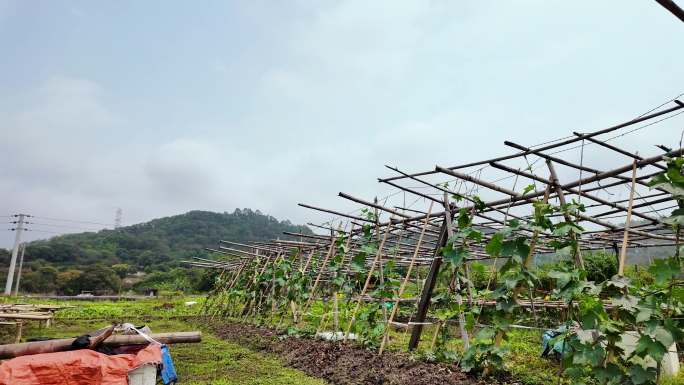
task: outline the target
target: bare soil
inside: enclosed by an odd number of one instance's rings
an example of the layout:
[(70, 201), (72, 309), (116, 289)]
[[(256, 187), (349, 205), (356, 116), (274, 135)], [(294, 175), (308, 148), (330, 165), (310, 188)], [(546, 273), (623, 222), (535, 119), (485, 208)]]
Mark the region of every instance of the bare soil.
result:
[(222, 323), (213, 326), (214, 332), (222, 338), (240, 343), (254, 349), (274, 353), (283, 359), (287, 365), (303, 371), (312, 376), (324, 379), (332, 384), (341, 385), (423, 385), (434, 384), (457, 385), (486, 385), (486, 384), (464, 374), (453, 364), (427, 362), (416, 360), (407, 354), (388, 352), (379, 357), (377, 353), (347, 343), (333, 342), (307, 338), (280, 338), (275, 331), (244, 324)]

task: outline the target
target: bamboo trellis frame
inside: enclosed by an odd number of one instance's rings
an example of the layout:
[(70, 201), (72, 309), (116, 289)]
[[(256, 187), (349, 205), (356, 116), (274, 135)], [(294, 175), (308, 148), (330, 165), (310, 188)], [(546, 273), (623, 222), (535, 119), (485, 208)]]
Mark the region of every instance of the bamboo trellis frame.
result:
[[(296, 253), (300, 266), (316, 266), (316, 282), (326, 283), (328, 279), (325, 266), (333, 251), (334, 235), (348, 237), (347, 254), (354, 255), (360, 251), (363, 226), (370, 226), (382, 245), (377, 254), (368, 256), (366, 264), (371, 270), (391, 259), (399, 266), (415, 269), (421, 266), (429, 269), (420, 298), (416, 298), (417, 306), (409, 349), (417, 347), (430, 304), (432, 293), (441, 263), (440, 249), (447, 241), (446, 217), (454, 217), (460, 209), (472, 210), (476, 202), (473, 191), (477, 191), (485, 209), (475, 212), (474, 225), (484, 232), (485, 240), (512, 219), (529, 221), (532, 203), (547, 194), (550, 202), (582, 201), (588, 211), (574, 219), (587, 230), (577, 238), (580, 251), (576, 257), (576, 263), (582, 264), (581, 252), (593, 250), (614, 250), (617, 244), (624, 249), (673, 246), (679, 242), (671, 227), (659, 221), (678, 205), (669, 194), (658, 190), (648, 191), (647, 183), (650, 178), (666, 169), (664, 158), (682, 156), (684, 148), (670, 149), (648, 157), (621, 148), (612, 140), (628, 134), (641, 134), (640, 129), (658, 127), (660, 123), (684, 113), (684, 103), (674, 99), (661, 109), (617, 125), (589, 133), (574, 133), (569, 137), (530, 147), (507, 141), (503, 144), (516, 149), (514, 153), (494, 158), (448, 167), (438, 165), (432, 170), (410, 173), (387, 165), (396, 175), (378, 179), (382, 183), (415, 198), (423, 207), (406, 206), (405, 202), (380, 203), (340, 192), (341, 198), (380, 214), (375, 218), (299, 203), (301, 207), (334, 216), (334, 221), (346, 221), (354, 224), (349, 231), (329, 223), (309, 224), (327, 235), (288, 233), (281, 239), (243, 244), (222, 240), (218, 248), (207, 250), (226, 255), (230, 261), (214, 261), (198, 258), (186, 262), (192, 266), (221, 269), (239, 274), (246, 262), (258, 257), (270, 261), (280, 256)], [(603, 162), (590, 164), (584, 159), (584, 149), (590, 147), (595, 158), (625, 161), (610, 170), (603, 170)], [(550, 253), (551, 249), (545, 246), (545, 240), (554, 239), (552, 234), (535, 233), (535, 252), (539, 254)], [(484, 260), (490, 258), (481, 245), (474, 245), (467, 261)], [(571, 151), (583, 151), (580, 163), (573, 162), (563, 155)], [(456, 196), (462, 200), (447, 207), (442, 198), (444, 194)], [(556, 308), (561, 305), (531, 300), (529, 306)], [(430, 212), (426, 206), (436, 204), (450, 211)], [(672, 132), (671, 138), (679, 139), (680, 132)], [(533, 186), (524, 192), (518, 186)], [(629, 193), (629, 198), (611, 198)], [(361, 303), (365, 299), (364, 292), (357, 300)], [(490, 305), (485, 301), (480, 301), (479, 306)], [(518, 188), (510, 183), (514, 177)], [(441, 184), (448, 177), (449, 185)]]

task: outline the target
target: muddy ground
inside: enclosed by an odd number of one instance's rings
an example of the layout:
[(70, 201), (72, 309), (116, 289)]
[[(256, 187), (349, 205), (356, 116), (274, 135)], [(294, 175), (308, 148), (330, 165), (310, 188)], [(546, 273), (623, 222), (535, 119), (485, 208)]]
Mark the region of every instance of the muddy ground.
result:
[(387, 352), (380, 356), (376, 353), (350, 344), (338, 343), (307, 338), (281, 338), (272, 330), (241, 324), (228, 323), (214, 325), (213, 330), (222, 338), (234, 341), (257, 350), (274, 353), (282, 358), (289, 366), (299, 369), (312, 376), (324, 379), (332, 384), (341, 385), (378, 385), (382, 384), (393, 385), (423, 385), (434, 384), (457, 385), (487, 385), (466, 375), (460, 371), (456, 365), (418, 361), (406, 354)]

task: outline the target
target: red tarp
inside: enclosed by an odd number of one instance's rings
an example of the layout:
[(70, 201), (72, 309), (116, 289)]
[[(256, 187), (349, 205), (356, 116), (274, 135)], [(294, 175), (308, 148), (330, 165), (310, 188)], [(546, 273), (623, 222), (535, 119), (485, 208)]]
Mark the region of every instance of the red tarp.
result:
[(63, 352), (39, 354), (19, 357), (3, 362), (0, 366), (0, 385), (128, 385), (127, 375), (130, 371), (144, 364), (161, 362), (161, 353), (160, 346), (156, 344), (151, 344), (135, 354), (122, 354), (110, 356), (87, 349)]

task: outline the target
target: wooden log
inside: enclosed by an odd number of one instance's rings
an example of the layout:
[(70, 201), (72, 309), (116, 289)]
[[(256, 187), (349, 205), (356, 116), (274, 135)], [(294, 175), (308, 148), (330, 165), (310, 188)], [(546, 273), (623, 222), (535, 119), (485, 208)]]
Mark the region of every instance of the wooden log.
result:
[[(76, 338), (69, 338), (67, 339), (58, 339), (46, 341), (29, 342), (14, 344), (0, 345), (0, 359), (5, 359), (27, 355), (65, 351), (71, 350), (71, 346)], [(151, 338), (163, 344), (185, 343), (196, 343), (201, 342), (201, 332), (196, 331), (190, 332), (179, 332), (154, 334), (150, 335)], [(105, 346), (139, 345), (149, 343), (145, 338), (139, 335), (116, 335), (109, 337), (102, 342)]]
[[(175, 332), (151, 334), (150, 337), (155, 340), (163, 344), (190, 343), (197, 343), (201, 342), (202, 334), (200, 331), (191, 331), (189, 332)], [(114, 335), (104, 340), (103, 344), (107, 346), (112, 346), (135, 345), (149, 343), (146, 339), (140, 335)]]
[(45, 321), (49, 320), (53, 318), (53, 314), (34, 314), (12, 313), (0, 313), (0, 319), (15, 319), (36, 320)]

